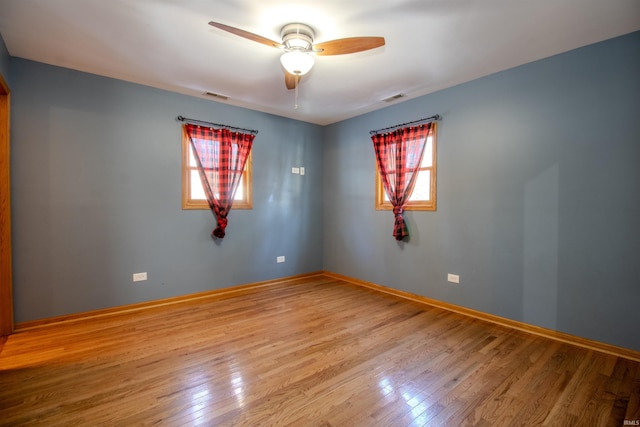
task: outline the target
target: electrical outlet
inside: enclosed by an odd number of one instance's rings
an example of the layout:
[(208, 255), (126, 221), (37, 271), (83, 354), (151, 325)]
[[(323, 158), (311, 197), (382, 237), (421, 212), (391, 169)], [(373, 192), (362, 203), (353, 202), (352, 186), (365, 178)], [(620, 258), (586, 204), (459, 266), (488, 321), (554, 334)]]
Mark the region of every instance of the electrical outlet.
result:
[(447, 278), (448, 282), (454, 283), (458, 284), (459, 282), (459, 275), (452, 274), (448, 274)]
[(133, 276), (133, 282), (144, 281), (148, 280), (147, 279), (147, 272), (143, 272), (139, 273), (134, 273)]
[(285, 256), (278, 256), (276, 260), (278, 264), (279, 263), (284, 263), (285, 261)]

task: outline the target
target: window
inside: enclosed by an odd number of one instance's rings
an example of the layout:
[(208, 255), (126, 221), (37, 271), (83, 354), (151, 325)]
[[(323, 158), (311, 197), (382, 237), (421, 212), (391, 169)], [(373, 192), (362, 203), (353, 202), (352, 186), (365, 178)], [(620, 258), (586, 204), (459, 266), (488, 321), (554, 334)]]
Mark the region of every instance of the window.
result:
[[(192, 147), (188, 136), (183, 129), (182, 142), (182, 209), (203, 209), (210, 210), (202, 185)], [(252, 154), (249, 154), (242, 177), (234, 198), (233, 209), (252, 209), (251, 177), (252, 159)]]
[[(436, 142), (436, 134), (437, 124), (433, 122), (426, 144), (417, 179), (408, 202), (404, 210), (416, 210), (435, 211), (436, 209)], [(389, 210), (393, 209), (385, 192), (380, 177), (376, 167), (376, 175), (375, 192), (376, 196), (375, 209), (380, 210)]]

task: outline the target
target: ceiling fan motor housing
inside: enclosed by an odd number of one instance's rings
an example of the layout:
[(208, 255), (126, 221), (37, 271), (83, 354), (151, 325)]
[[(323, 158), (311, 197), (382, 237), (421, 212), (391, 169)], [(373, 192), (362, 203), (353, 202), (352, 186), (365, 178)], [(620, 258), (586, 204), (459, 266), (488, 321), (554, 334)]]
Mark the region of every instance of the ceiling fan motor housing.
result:
[(307, 51), (312, 49), (313, 40), (315, 35), (313, 29), (307, 25), (298, 23), (292, 23), (284, 26), (281, 31), (282, 42), (285, 46), (286, 49)]

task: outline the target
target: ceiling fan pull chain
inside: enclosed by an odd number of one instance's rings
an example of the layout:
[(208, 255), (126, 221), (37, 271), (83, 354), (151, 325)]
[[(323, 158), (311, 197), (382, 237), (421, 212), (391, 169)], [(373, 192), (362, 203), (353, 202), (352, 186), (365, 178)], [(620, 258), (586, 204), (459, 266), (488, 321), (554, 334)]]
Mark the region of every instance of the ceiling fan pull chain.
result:
[(298, 109), (298, 94), (299, 80), (300, 76), (296, 74), (295, 89), (295, 96), (294, 105), (294, 109)]

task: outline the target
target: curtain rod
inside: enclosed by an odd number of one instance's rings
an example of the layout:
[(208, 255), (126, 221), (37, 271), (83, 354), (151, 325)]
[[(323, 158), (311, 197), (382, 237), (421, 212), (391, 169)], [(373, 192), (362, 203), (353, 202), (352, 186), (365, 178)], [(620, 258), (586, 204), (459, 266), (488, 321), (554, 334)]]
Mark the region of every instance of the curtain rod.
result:
[(258, 134), (258, 130), (247, 129), (228, 125), (209, 122), (196, 119), (191, 119), (180, 115), (175, 118), (179, 121), (194, 124), (198, 124), (208, 126), (216, 126), (225, 128), (233, 130), (245, 131), (254, 134)]
[(392, 126), (385, 128), (370, 131), (371, 136), (372, 135), (377, 134), (385, 131), (392, 130), (409, 125), (414, 124), (426, 122), (430, 122), (437, 121), (441, 119), (441, 116), (438, 114), (433, 115), (433, 116), (413, 121)]

